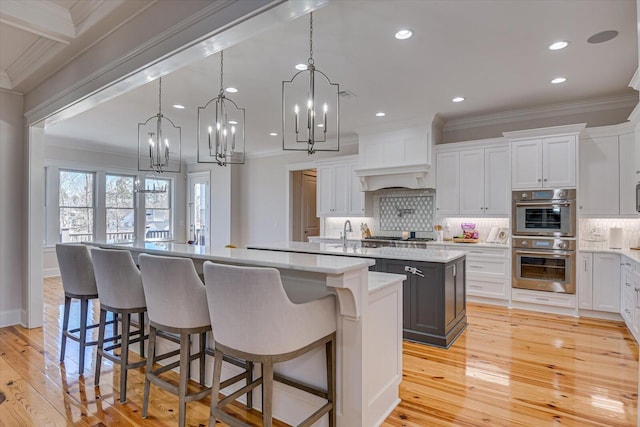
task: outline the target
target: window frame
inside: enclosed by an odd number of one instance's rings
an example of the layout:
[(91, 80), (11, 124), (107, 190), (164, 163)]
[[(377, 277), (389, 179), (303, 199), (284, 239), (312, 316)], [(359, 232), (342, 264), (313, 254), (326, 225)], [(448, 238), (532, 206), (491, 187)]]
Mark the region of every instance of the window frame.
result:
[[(175, 216), (174, 208), (173, 179), (169, 177), (150, 177), (146, 176), (141, 178), (142, 184), (146, 188), (146, 180), (161, 181), (166, 181), (167, 185), (167, 196), (168, 208), (149, 208), (147, 205), (147, 197), (148, 193), (138, 193), (145, 197), (141, 197), (143, 206), (144, 215), (142, 215), (142, 221), (143, 225), (142, 234), (143, 241), (147, 242), (168, 241), (174, 240), (175, 230), (174, 218)], [(148, 237), (147, 222), (147, 210), (154, 210), (168, 211), (168, 221), (169, 231), (168, 236), (164, 237)]]
[[(135, 183), (138, 178), (135, 174), (116, 173), (105, 171), (104, 174), (104, 192), (103, 190), (104, 200), (103, 207), (104, 211), (105, 241), (111, 243), (131, 242), (136, 240), (138, 227), (138, 223), (137, 219), (138, 215), (138, 205), (136, 198)], [(129, 209), (133, 211), (133, 231), (130, 233), (132, 238), (123, 240), (111, 241), (109, 240), (108, 219), (108, 213), (110, 209), (114, 210), (123, 209)], [(130, 178), (132, 181), (131, 185), (132, 195), (132, 208), (127, 208), (109, 207), (107, 203), (107, 186), (109, 177)]]
[[(64, 243), (76, 243), (82, 241), (93, 241), (97, 239), (96, 227), (97, 209), (96, 205), (97, 197), (97, 185), (98, 177), (96, 172), (72, 168), (58, 168), (57, 173), (57, 210), (57, 242), (63, 242), (62, 235), (62, 209), (91, 209), (91, 233), (88, 239), (72, 240), (64, 241)], [(61, 203), (61, 196), (60, 198), (62, 181), (61, 176), (65, 172), (70, 173), (74, 173), (92, 176), (92, 206), (63, 206)]]

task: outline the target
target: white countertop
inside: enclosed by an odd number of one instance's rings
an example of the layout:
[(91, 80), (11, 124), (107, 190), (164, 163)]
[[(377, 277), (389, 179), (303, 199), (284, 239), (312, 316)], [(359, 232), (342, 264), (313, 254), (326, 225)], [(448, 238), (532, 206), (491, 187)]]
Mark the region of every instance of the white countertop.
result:
[(395, 274), (391, 273), (379, 272), (374, 272), (370, 271), (368, 274), (368, 289), (370, 293), (380, 291), (384, 289), (395, 285), (400, 284), (407, 279), (406, 275)]
[(112, 244), (98, 241), (86, 243), (90, 245), (99, 246), (104, 248), (125, 249), (132, 249), (151, 254), (171, 256), (181, 256), (190, 258), (256, 266), (289, 269), (330, 274), (342, 274), (346, 272), (363, 268), (367, 268), (375, 263), (373, 259), (330, 256), (320, 254), (296, 253), (232, 248), (212, 249), (212, 247), (170, 242), (152, 242)]
[(386, 259), (392, 259), (441, 263), (447, 263), (465, 255), (465, 251), (456, 251), (433, 249), (396, 248), (390, 247), (373, 248), (349, 247), (345, 249), (341, 244), (310, 243), (298, 242), (279, 242), (268, 244), (249, 245), (250, 248), (272, 251), (297, 252), (320, 254), (332, 254), (352, 257)]
[(614, 253), (626, 256), (631, 260), (635, 262), (640, 263), (640, 251), (636, 250), (626, 249), (599, 249), (581, 248), (577, 251), (581, 252), (602, 253)]
[(470, 249), (474, 247), (493, 248), (510, 249), (510, 244), (488, 243), (484, 242), (472, 243), (464, 243), (449, 241), (431, 241), (426, 243), (429, 245), (437, 245), (456, 246), (461, 248), (460, 250), (464, 250), (463, 248), (468, 248)]

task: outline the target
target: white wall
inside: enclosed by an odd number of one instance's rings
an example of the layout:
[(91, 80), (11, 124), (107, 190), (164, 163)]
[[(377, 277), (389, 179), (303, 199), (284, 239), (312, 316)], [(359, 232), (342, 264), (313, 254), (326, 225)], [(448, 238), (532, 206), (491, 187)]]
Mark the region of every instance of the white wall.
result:
[(21, 315), (23, 272), (23, 252), (25, 206), (23, 200), (25, 176), (23, 167), (24, 159), (24, 141), (23, 96), (0, 90), (0, 252), (0, 327), (20, 323)]
[(289, 210), (288, 165), (295, 163), (312, 162), (320, 159), (357, 153), (357, 144), (342, 145), (339, 153), (319, 152), (311, 156), (303, 152), (283, 152), (275, 156), (263, 157), (250, 157), (246, 159), (246, 164), (238, 167), (238, 173), (233, 175), (232, 189), (238, 186), (238, 190), (233, 192), (233, 197), (239, 197), (239, 203), (234, 212), (232, 229), (236, 230), (238, 239), (236, 245), (242, 245), (282, 241), (286, 240), (288, 235), (287, 229)]

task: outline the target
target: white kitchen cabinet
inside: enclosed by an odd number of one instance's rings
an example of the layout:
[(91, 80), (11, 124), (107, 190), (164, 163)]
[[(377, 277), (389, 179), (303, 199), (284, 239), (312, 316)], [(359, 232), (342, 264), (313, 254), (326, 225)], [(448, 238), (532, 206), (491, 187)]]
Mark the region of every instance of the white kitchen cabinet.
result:
[[(580, 215), (616, 216), (620, 215), (625, 216), (636, 215), (635, 206), (634, 153), (635, 149), (634, 145), (635, 141), (634, 134), (627, 129), (618, 129), (622, 126), (614, 126), (598, 129), (587, 129), (583, 138), (581, 138), (579, 160), (578, 211)], [(618, 135), (617, 132), (627, 132)]]
[(529, 139), (514, 141), (511, 146), (512, 160), (512, 189), (543, 188), (571, 188), (575, 186), (576, 135), (571, 135)]
[(576, 267), (576, 274), (577, 288), (576, 290), (579, 308), (591, 310), (593, 309), (593, 288), (592, 271), (593, 253), (587, 253), (579, 252), (577, 256)]
[[(636, 192), (634, 176), (636, 171), (634, 162), (637, 155), (636, 151), (640, 149), (635, 145), (635, 137), (634, 133), (628, 133), (619, 136), (620, 166), (620, 174), (619, 178), (620, 188), (620, 215), (637, 215), (635, 201), (636, 203), (635, 192)], [(640, 180), (640, 175), (637, 175), (637, 179)]]
[[(458, 143), (455, 147), (447, 147), (436, 154), (436, 164), (437, 174), (436, 185), (437, 211), (438, 215), (462, 215), (467, 216), (494, 215), (508, 215), (510, 207), (509, 160), (509, 147), (503, 144), (496, 146), (484, 147), (480, 144), (474, 143)], [(479, 148), (465, 148), (470, 146)]]
[(580, 142), (578, 199), (579, 197), (578, 213), (582, 215), (618, 215), (620, 203), (619, 181), (620, 177), (618, 136), (584, 137)]
[(635, 135), (634, 154), (635, 162), (634, 160), (635, 166), (635, 182), (640, 183), (640, 129), (639, 125), (636, 125)]
[(579, 252), (577, 258), (577, 270), (576, 274), (578, 299), (578, 308), (583, 309), (606, 312), (620, 313), (620, 273), (620, 255), (611, 253), (597, 253)]
[(624, 256), (623, 258), (621, 273), (621, 286), (622, 290), (621, 301), (621, 308), (620, 312), (629, 330), (635, 337), (636, 341), (640, 341), (640, 263), (634, 261)]
[(436, 155), (436, 209), (438, 215), (457, 215), (459, 212), (459, 178), (460, 174), (459, 163), (459, 152), (438, 152)]
[(593, 253), (593, 310), (620, 313), (620, 254)]
[(338, 158), (331, 161), (326, 161), (318, 162), (317, 169), (317, 212), (318, 216), (346, 216), (350, 217), (359, 216), (365, 216), (370, 213), (365, 202), (365, 193), (361, 191), (360, 182), (355, 173), (357, 166), (357, 157), (353, 156), (346, 158)]
[[(510, 293), (511, 285), (510, 279), (511, 275), (511, 266), (508, 248), (486, 248), (477, 247), (467, 250), (466, 261), (466, 287), (467, 295), (494, 299), (499, 300), (508, 301)], [(446, 246), (446, 250), (461, 250), (460, 246)]]

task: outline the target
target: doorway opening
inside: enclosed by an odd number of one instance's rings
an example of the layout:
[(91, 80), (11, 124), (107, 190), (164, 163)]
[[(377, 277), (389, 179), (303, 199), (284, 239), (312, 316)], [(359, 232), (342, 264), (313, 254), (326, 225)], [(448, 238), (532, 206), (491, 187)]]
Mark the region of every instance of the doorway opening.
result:
[(291, 192), (291, 241), (308, 242), (309, 237), (320, 235), (320, 220), (317, 215), (316, 204), (317, 178), (317, 173), (316, 169), (305, 169), (290, 172)]

